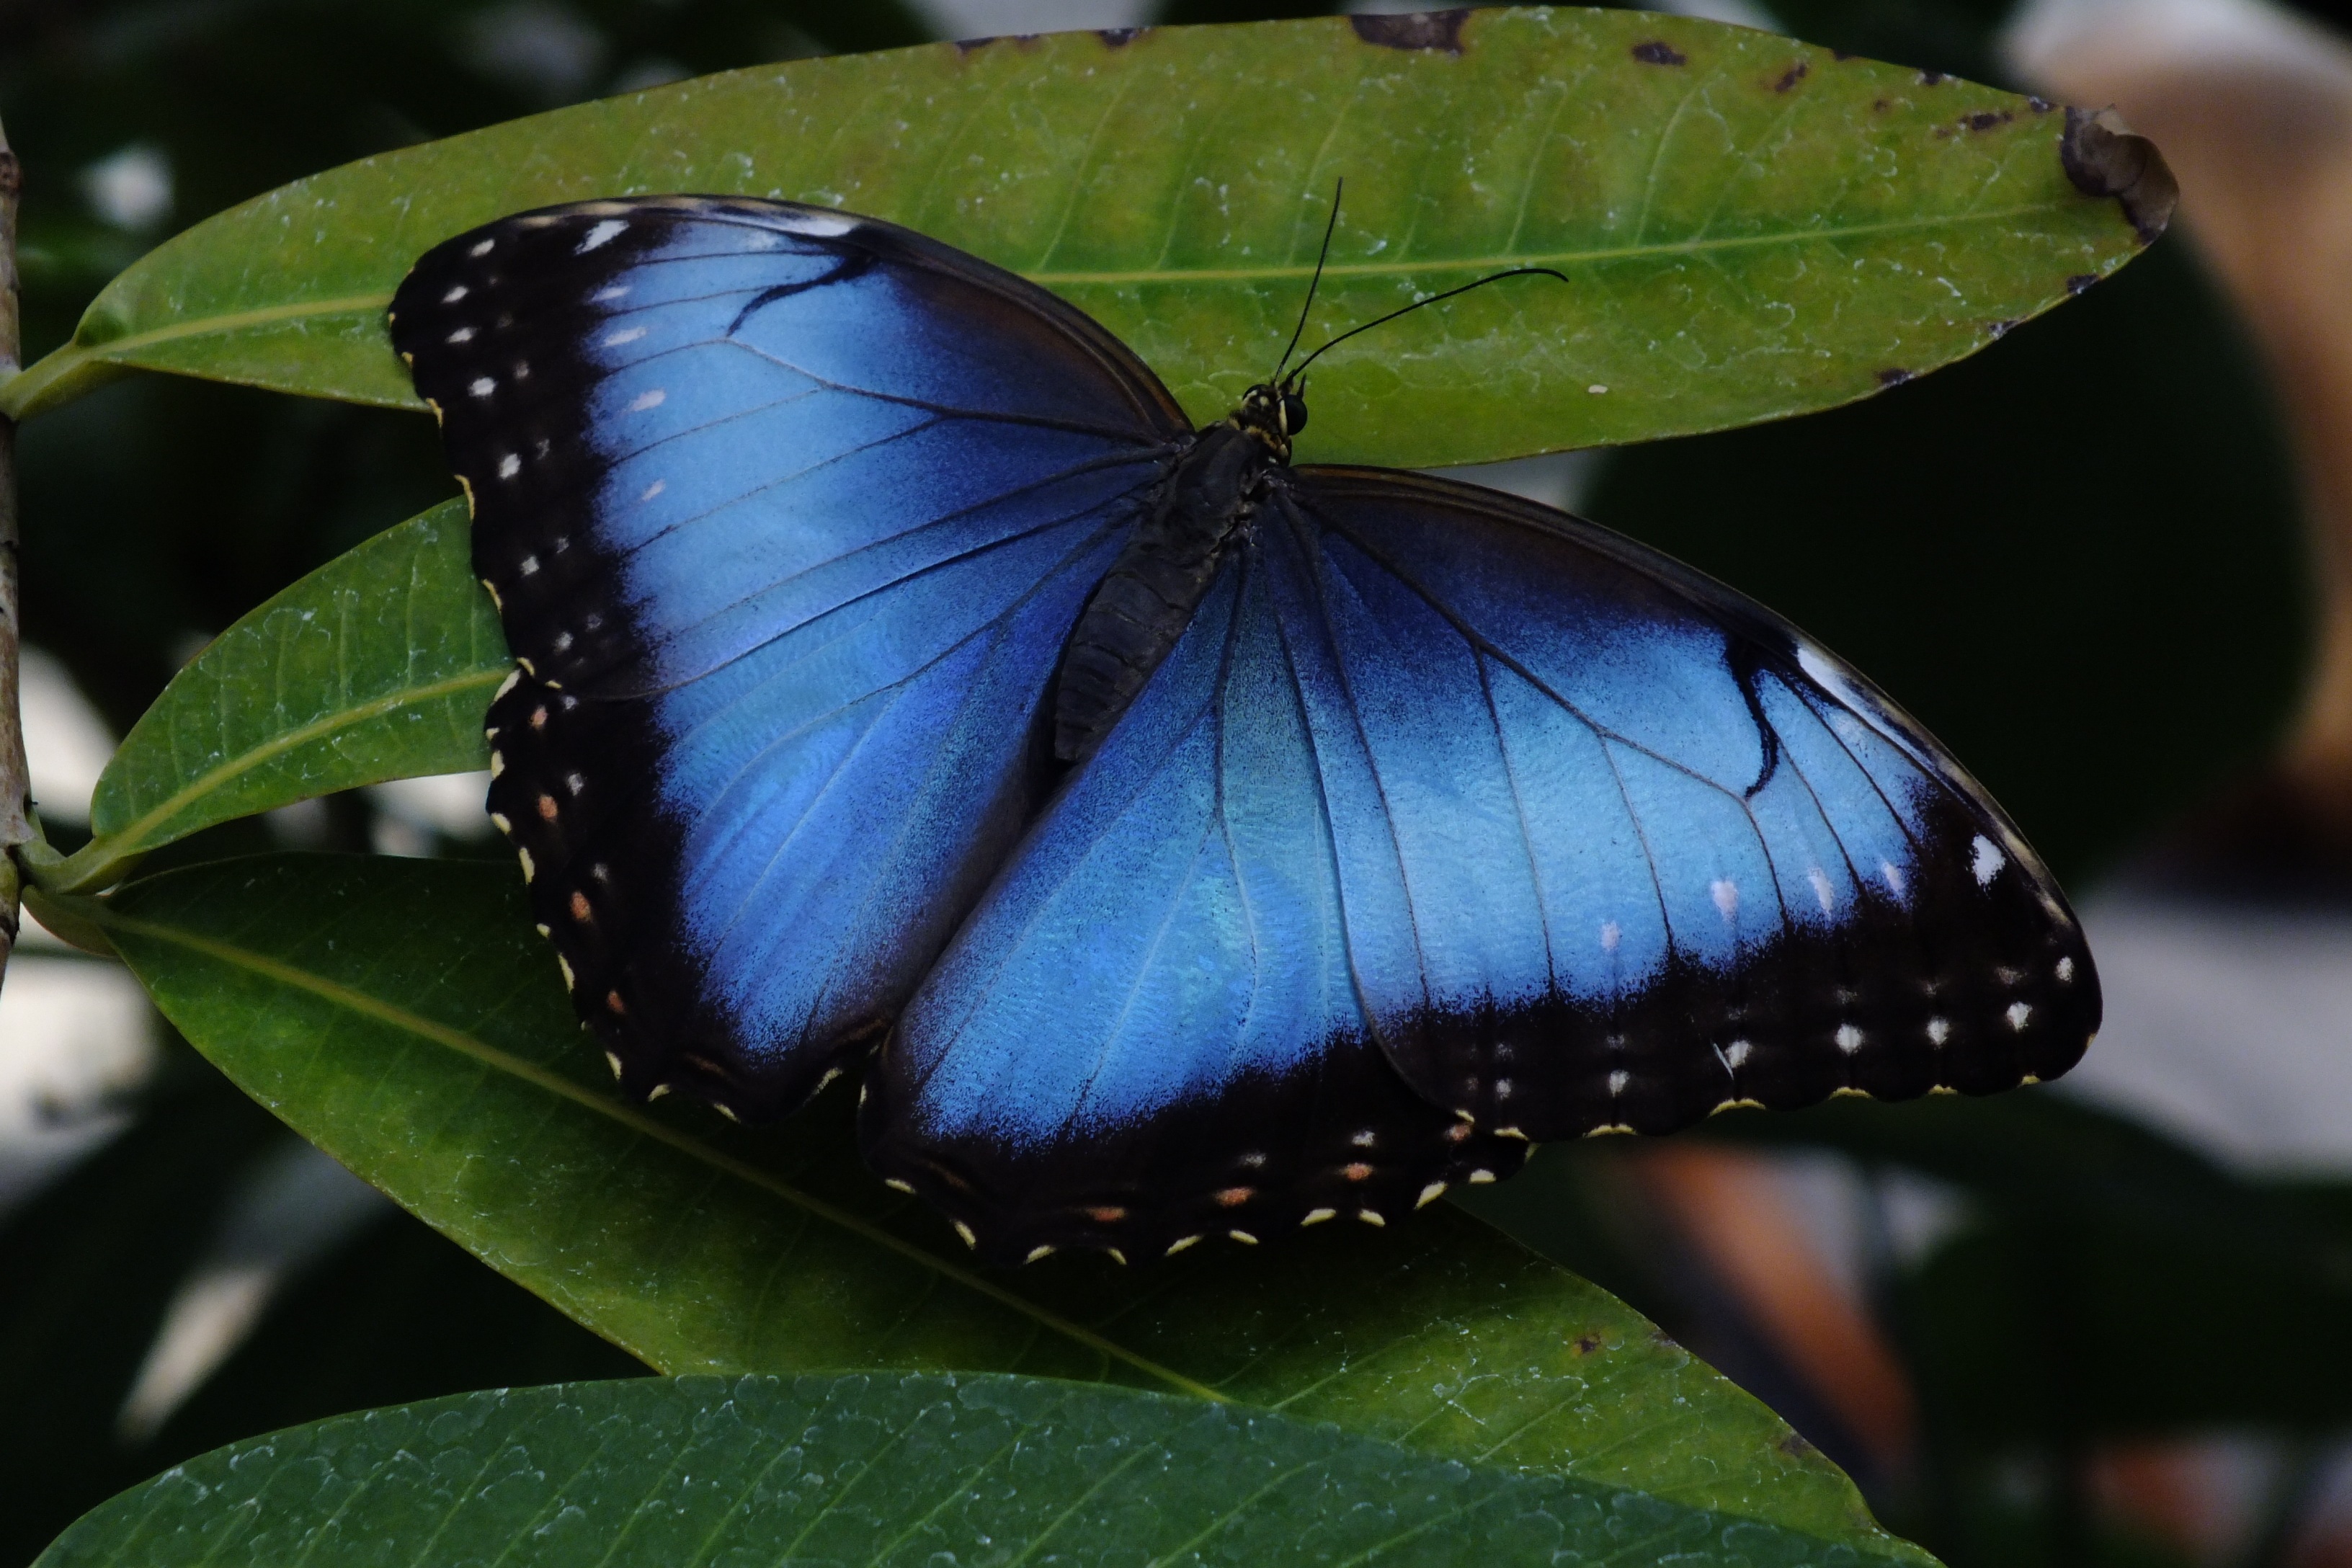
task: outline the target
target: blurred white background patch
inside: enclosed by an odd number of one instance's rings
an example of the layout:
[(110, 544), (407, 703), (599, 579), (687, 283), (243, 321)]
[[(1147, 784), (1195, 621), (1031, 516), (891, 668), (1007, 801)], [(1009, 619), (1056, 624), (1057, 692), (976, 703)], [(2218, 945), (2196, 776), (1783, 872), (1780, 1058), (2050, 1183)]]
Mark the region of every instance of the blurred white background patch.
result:
[[(73, 952), (26, 920), (19, 950), (0, 984), (0, 1215), (14, 1207), (76, 1158), (94, 1149), (128, 1123), (125, 1104), (153, 1070), (159, 1056), (155, 1016), (136, 982), (119, 966)], [(46, 821), (86, 826), (93, 790), (115, 743), (106, 725), (56, 659), (37, 647), (26, 647), (22, 666), (25, 735), (34, 797)]]
[(158, 147), (136, 142), (84, 168), (79, 178), (80, 192), (92, 214), (110, 226), (131, 233), (144, 233), (159, 227), (171, 215), (174, 200), (174, 178), (167, 155)]
[(103, 720), (78, 690), (60, 662), (37, 647), (22, 648), (21, 702), (32, 794), (44, 820), (88, 825), (91, 800), (99, 779), (116, 743)]
[(436, 852), (439, 839), (464, 843), (488, 838), (493, 831), (485, 804), (489, 774), (485, 772), (404, 779), (372, 786), (366, 792), (376, 814), (371, 827), (372, 846), (380, 854), (425, 858)]

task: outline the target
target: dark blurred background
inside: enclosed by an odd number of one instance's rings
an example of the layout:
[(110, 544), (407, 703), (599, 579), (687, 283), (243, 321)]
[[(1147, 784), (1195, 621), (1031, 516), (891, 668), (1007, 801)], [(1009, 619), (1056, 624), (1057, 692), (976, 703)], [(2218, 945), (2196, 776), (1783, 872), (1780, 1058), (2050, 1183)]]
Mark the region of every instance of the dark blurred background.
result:
[[(2332, 40), (2339, 7), (2210, 0), (1847, 0), (1679, 5), (1857, 52), (2019, 87), (2088, 82), (2163, 137), (2183, 72), (2224, 61), (2243, 95), (2177, 121), (2188, 153), (2267, 103), (2261, 68), (2292, 69), (2325, 110), (2263, 121), (2273, 142), (2177, 162), (2186, 224), (2112, 281), (1961, 364), (1853, 407), (1766, 427), (1526, 466), (1500, 476), (1686, 558), (1775, 606), (1857, 662), (1969, 761), (2080, 897), (2108, 979), (2112, 1027), (2071, 1091), (1717, 1121), (1702, 1138), (1552, 1149), (1480, 1210), (1631, 1300), (1762, 1397), (1854, 1473), (1886, 1521), (1962, 1568), (2076, 1563), (2352, 1563), (2352, 770), (2336, 766), (2326, 664), (2341, 520), (2331, 505), (2330, 374), (2352, 383), (2352, 331), (2329, 361), (2326, 312), (2352, 279), (2320, 213), (2352, 153), (2352, 56)], [(164, 1031), (106, 965), (35, 944), (0, 998), (0, 1563), (28, 1560), (83, 1508), (193, 1452), (285, 1424), (461, 1389), (643, 1371), (310, 1152)], [(320, 168), (559, 104), (753, 62), (1007, 30), (1305, 15), (1339, 6), (1227, 0), (23, 0), (0, 5), (0, 117), (26, 169), (22, 259), (27, 361), (63, 342), (95, 290), (156, 240), (226, 205)], [(299, 575), (451, 491), (431, 425), (418, 417), (161, 377), (121, 383), (28, 426), (21, 442), (36, 778), (53, 839), (76, 839), (95, 762), (203, 642)], [(463, 782), (362, 793), (216, 831), (171, 852), (186, 858), (282, 844), (478, 853), (478, 788)], [(2296, 184), (2262, 160), (2282, 139), (2320, 172)]]

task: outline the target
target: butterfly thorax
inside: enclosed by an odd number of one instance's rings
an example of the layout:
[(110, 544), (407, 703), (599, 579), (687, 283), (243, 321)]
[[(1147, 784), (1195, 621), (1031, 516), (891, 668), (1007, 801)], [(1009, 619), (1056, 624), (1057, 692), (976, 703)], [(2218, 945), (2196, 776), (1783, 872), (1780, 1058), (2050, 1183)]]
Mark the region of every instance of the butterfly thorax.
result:
[(1289, 432), (1304, 424), (1304, 408), (1294, 395), (1257, 386), (1233, 416), (1200, 431), (1146, 502), (1135, 533), (1089, 597), (1062, 656), (1055, 685), (1055, 743), (1057, 759), (1076, 763), (1090, 755), (1175, 645), (1207, 590), (1225, 549), (1254, 513), (1269, 476), (1289, 459)]

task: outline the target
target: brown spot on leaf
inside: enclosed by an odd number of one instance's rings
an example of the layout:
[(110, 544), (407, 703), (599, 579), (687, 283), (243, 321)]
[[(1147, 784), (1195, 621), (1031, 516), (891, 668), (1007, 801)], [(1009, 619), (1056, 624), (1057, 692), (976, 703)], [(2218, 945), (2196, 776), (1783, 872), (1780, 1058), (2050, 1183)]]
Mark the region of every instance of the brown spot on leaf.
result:
[(2008, 110), (1997, 111), (1982, 111), (1963, 117), (1961, 124), (1968, 130), (1976, 133), (1992, 130), (2013, 120), (2013, 114)]
[(1833, 61), (1843, 63), (1860, 58), (1857, 54), (1838, 49), (1834, 49), (1831, 51)]
[(1819, 1450), (1800, 1434), (1790, 1430), (1777, 1445), (1780, 1451), (1791, 1458), (1801, 1459), (1811, 1456)]
[(1578, 1355), (1588, 1355), (1593, 1353), (1601, 1348), (1602, 1342), (1597, 1334), (1588, 1332), (1578, 1336), (1572, 1341), (1572, 1348)]
[(1359, 15), (1350, 17), (1350, 23), (1359, 38), (1375, 46), (1410, 50), (1433, 50), (1459, 55), (1462, 51), (1461, 32), (1468, 15), (1467, 8), (1416, 14), (1396, 15)]
[(2060, 143), (2061, 163), (2069, 179), (2085, 196), (2115, 198), (2143, 243), (2151, 243), (2163, 233), (2177, 204), (2179, 192), (2175, 178), (2152, 142), (2128, 132), (2118, 116), (2107, 109), (2094, 112), (2069, 107)]
[(2099, 274), (2078, 274), (2068, 277), (2065, 286), (2069, 295), (2078, 297), (2100, 281)]
[(1882, 96), (1873, 101), (1872, 108), (1874, 112), (1884, 113), (1891, 108), (1891, 100)]
[(1134, 41), (1150, 30), (1148, 26), (1128, 26), (1097, 29), (1097, 37), (1108, 47), (1113, 48), (1122, 47)]
[(1950, 79), (1941, 72), (1931, 70), (1921, 70), (1916, 77), (1917, 85), (1933, 88), (1942, 84)]
[(1633, 58), (1643, 63), (1669, 67), (1680, 67), (1687, 63), (1687, 57), (1663, 40), (1653, 40), (1633, 45), (1630, 52)]
[(1808, 62), (1801, 60), (1791, 65), (1774, 83), (1772, 89), (1775, 93), (1787, 93), (1809, 74), (1810, 67)]
[(1876, 372), (1876, 380), (1881, 387), (1891, 387), (1900, 385), (1915, 378), (1914, 373), (1901, 367), (1890, 367)]

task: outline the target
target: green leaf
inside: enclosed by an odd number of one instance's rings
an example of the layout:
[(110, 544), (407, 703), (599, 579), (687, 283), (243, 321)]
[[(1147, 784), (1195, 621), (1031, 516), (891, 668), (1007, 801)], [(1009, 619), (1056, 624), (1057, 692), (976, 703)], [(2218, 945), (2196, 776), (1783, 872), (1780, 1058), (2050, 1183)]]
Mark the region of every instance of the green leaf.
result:
[(888, 1368), (990, 1371), (1107, 1381), (1263, 1405), (1450, 1459), (1540, 1469), (1780, 1527), (1881, 1560), (1919, 1563), (1924, 1555), (1877, 1530), (1848, 1480), (1774, 1417), (1607, 1295), (1443, 1204), (1379, 1232), (1327, 1226), (1257, 1249), (1209, 1246), (1129, 1270), (1093, 1256), (1061, 1256), (1013, 1273), (977, 1267), (934, 1214), (874, 1182), (855, 1156), (846, 1086), (777, 1129), (733, 1129), (697, 1106), (623, 1102), (577, 1026), (511, 872), (484, 864), (283, 856), (190, 868), (134, 883), (88, 907), (176, 1026), (240, 1086), (365, 1178), (503, 1272), (665, 1372)]
[(331, 792), (400, 777), (467, 771), (486, 765), (482, 717), (493, 691), (513, 668), (493, 607), (471, 574), (467, 507), (455, 500), (372, 539), (292, 585), (236, 623), (177, 675), (134, 727), (102, 774), (93, 801), (91, 842), (40, 879), (54, 892), (106, 885), (135, 857), (212, 825)]
[(72, 342), (0, 392), (0, 411), (23, 417), (128, 366), (215, 377), (310, 395), (409, 405), (414, 395), (384, 337), (383, 307), (415, 257), (438, 240), (504, 213), (569, 199), (680, 190), (793, 196), (897, 220), (1026, 274), (1090, 311), (1139, 351), (1197, 418), (1218, 417), (1274, 365), (1298, 314), (1337, 181), (1348, 194), (1307, 341), (1504, 267), (1549, 266), (1569, 279), (1517, 279), (1352, 341), (1318, 364), (1302, 459), (1419, 466), (1476, 461), (1748, 423), (1849, 401), (1967, 353), (2129, 259), (2169, 215), (2172, 181), (2149, 145), (2014, 95), (1697, 20), (1630, 12), (1495, 7), (1426, 20), (1371, 16), (1029, 38), (796, 61), (583, 105), (357, 163), (284, 187), (195, 226), (131, 267), (94, 302)]
[(1257, 1411), (1102, 1387), (1011, 1376), (856, 1375), (648, 1379), (474, 1394), (331, 1419), (232, 1445), (185, 1463), (92, 1510), (37, 1561), (41, 1568), (113, 1563), (235, 1565), (317, 1563), (662, 1565), (710, 1563), (1160, 1563), (1416, 1564), (1639, 1561), (1759, 1568), (1819, 1563), (1820, 1542), (1796, 1533), (1562, 1479), (1473, 1468)]

